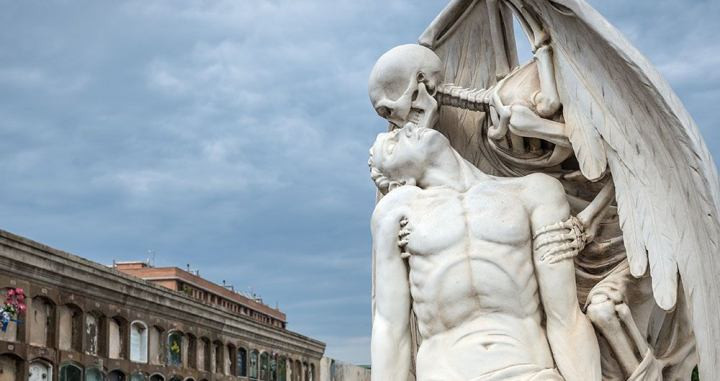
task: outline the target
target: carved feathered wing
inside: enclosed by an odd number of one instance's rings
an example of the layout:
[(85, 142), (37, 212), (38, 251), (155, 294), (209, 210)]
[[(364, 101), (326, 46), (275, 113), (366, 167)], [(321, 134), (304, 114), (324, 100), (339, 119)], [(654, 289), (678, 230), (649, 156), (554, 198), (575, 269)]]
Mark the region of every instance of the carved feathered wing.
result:
[[(655, 299), (660, 307), (669, 311), (676, 306), (679, 273), (687, 299), (697, 342), (701, 373), (710, 377), (720, 374), (720, 359), (718, 347), (720, 340), (720, 255), (718, 248), (720, 225), (718, 221), (720, 193), (715, 165), (692, 119), (670, 87), (648, 61), (613, 27), (597, 12), (582, 0), (522, 0), (534, 12), (551, 36), (558, 85), (566, 124), (572, 129), (570, 142), (594, 149), (579, 161), (585, 174), (603, 168), (605, 157), (615, 183), (618, 211), (632, 274), (638, 277), (643, 276), (649, 267)], [(572, 139), (573, 134), (580, 137), (577, 141)]]
[[(484, 0), (453, 0), (438, 16), (420, 38), (420, 43), (429, 47), (441, 58), (445, 66), (444, 81), (468, 88), (484, 89), (496, 84), (498, 74), (518, 66), (512, 22), (512, 12), (504, 3), (490, 0), (497, 5), (497, 21), (503, 29), (503, 46), (494, 46), (492, 36), (489, 2)], [(488, 117), (486, 113), (469, 111), (458, 108), (444, 107), (440, 109), (440, 117), (436, 129), (446, 135), (455, 149), (466, 159), (485, 172), (491, 174), (497, 174), (497, 168), (503, 164), (493, 161), (494, 155), (484, 152), (487, 146), (483, 141), (483, 125)], [(504, 57), (500, 62), (506, 62), (507, 68), (498, 67), (498, 57)]]
[[(613, 27), (583, 0), (514, 0), (530, 10), (550, 34), (557, 80), (566, 124), (570, 129), (569, 137), (584, 175), (590, 179), (598, 179), (608, 167), (616, 186), (616, 198), (631, 272), (636, 276), (645, 276), (649, 267), (655, 299), (660, 307), (670, 311), (676, 306), (679, 272), (692, 320), (697, 342), (701, 373), (708, 376), (720, 374), (720, 352), (717, 347), (720, 340), (720, 259), (717, 245), (720, 235), (720, 190), (715, 166), (694, 122), (670, 87), (647, 60)], [(503, 0), (453, 0), (421, 37), (421, 42), (434, 50), (445, 63), (445, 80), (465, 87), (486, 88), (496, 83), (496, 75), (502, 72), (502, 55), (511, 70), (517, 63), (510, 11)], [(504, 164), (493, 161), (494, 155), (485, 153), (481, 126), (487, 122), (485, 114), (446, 107), (442, 109), (438, 130), (444, 133), (459, 152), (485, 172), (494, 173)], [(493, 45), (490, 11), (497, 4), (504, 43)]]

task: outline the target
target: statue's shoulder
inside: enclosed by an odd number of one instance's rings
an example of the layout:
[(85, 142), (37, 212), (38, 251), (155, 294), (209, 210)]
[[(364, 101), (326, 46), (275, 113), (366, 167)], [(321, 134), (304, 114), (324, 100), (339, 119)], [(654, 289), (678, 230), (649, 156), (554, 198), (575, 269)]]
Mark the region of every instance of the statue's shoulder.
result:
[(538, 203), (547, 204), (545, 203), (565, 202), (566, 198), (566, 194), (562, 183), (556, 178), (543, 173), (535, 173), (518, 178), (521, 182), (523, 198), (533, 204)]
[(418, 187), (406, 185), (394, 189), (387, 194), (383, 196), (377, 204), (373, 213), (373, 220), (377, 220), (385, 217), (391, 215), (406, 213), (406, 212), (414, 198), (423, 190)]
[(542, 173), (533, 173), (528, 175), (517, 177), (492, 177), (492, 181), (483, 181), (481, 188), (490, 186), (490, 187), (508, 190), (514, 190), (521, 193), (534, 192), (546, 192), (555, 193), (559, 192), (564, 193), (563, 187), (559, 180), (549, 175)]
[(560, 181), (552, 176), (542, 173), (535, 173), (524, 176), (518, 177), (495, 177), (491, 183), (495, 191), (500, 191), (506, 196), (511, 195), (518, 198), (522, 202), (530, 206), (542, 203), (551, 203), (565, 198), (565, 191)]

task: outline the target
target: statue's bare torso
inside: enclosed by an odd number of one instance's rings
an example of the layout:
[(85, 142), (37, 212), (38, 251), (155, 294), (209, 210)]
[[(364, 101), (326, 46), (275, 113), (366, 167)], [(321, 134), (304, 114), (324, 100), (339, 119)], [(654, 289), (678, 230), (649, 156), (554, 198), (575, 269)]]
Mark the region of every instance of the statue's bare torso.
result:
[(515, 367), (553, 368), (553, 360), (541, 323), (542, 314), (533, 263), (530, 218), (523, 197), (522, 179), (492, 179), (478, 184), (463, 193), (444, 187), (416, 191), (410, 202), (408, 219), (409, 239), (406, 250), (410, 253), (409, 266), (410, 289), (419, 330), (423, 340), (418, 355), (418, 375), (420, 380), (436, 380), (452, 378), (470, 379)]

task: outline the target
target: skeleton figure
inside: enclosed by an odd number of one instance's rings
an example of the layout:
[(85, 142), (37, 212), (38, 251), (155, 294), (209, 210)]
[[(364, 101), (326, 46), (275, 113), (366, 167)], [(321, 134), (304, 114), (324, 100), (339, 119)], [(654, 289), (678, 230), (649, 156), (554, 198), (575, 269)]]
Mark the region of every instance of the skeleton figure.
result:
[(388, 120), (394, 128), (402, 127), (403, 123), (410, 121), (422, 126), (433, 127), (437, 121), (438, 105), (461, 107), (477, 111), (491, 111), (497, 122), (487, 133), (494, 140), (505, 139), (509, 129), (515, 135), (546, 140), (559, 147), (546, 164), (556, 164), (568, 158), (571, 152), (565, 124), (550, 119), (559, 111), (561, 105), (558, 98), (553, 72), (551, 47), (544, 45), (538, 49), (536, 55), (537, 60), (520, 67), (495, 85), (487, 89), (475, 90), (464, 89), (449, 83), (442, 83), (442, 61), (431, 49), (418, 45), (403, 45), (392, 49), (380, 57), (371, 73), (369, 91), (371, 101), (378, 115)]
[[(720, 273), (720, 264), (714, 256), (720, 239), (718, 174), (690, 116), (652, 66), (583, 0), (453, 0), (420, 37), (420, 45), (405, 45), (391, 50), (379, 59), (371, 74), (369, 90), (374, 109), (396, 129), (409, 123), (442, 131), (461, 154), (484, 171), (503, 176), (520, 176), (537, 171), (549, 174), (562, 181), (577, 219), (578, 232), (572, 244), (584, 248), (576, 258), (578, 297), (599, 334), (604, 380), (684, 380), (698, 361), (701, 374), (708, 378), (720, 373), (720, 352), (714, 348), (720, 337), (720, 322), (712, 312), (720, 308), (720, 287), (715, 279)], [(516, 61), (511, 21), (514, 15), (526, 32), (535, 56), (532, 62), (519, 66)], [(682, 283), (677, 283), (679, 269)]]

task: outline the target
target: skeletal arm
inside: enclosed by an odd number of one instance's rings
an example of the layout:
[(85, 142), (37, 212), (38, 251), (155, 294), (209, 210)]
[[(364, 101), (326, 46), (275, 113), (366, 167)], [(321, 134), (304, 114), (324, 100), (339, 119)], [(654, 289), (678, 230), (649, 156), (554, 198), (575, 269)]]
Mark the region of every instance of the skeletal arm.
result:
[[(533, 257), (541, 300), (546, 316), (546, 328), (548, 340), (559, 371), (567, 381), (597, 381), (601, 379), (600, 357), (597, 338), (590, 322), (580, 309), (578, 301), (573, 256), (554, 256), (561, 259), (554, 261), (549, 253), (555, 251), (572, 251), (571, 245), (565, 246), (571, 239), (572, 233), (569, 229), (561, 229), (550, 235), (545, 235), (546, 242), (553, 241), (539, 248), (534, 243)], [(529, 185), (526, 192), (531, 208), (531, 223), (533, 231), (538, 231), (545, 227), (567, 220), (570, 216), (570, 209), (563, 188), (557, 180), (545, 175), (533, 175), (528, 177)]]
[[(396, 195), (392, 192), (379, 203), (373, 215), (371, 225), (373, 244), (373, 255), (375, 259), (375, 285), (374, 310), (372, 322), (371, 357), (373, 370), (372, 381), (399, 380), (406, 380), (410, 371), (411, 349), (411, 342), (409, 321), (410, 295), (407, 270), (401, 255), (398, 240), (402, 216), (400, 208), (394, 207), (391, 198)], [(393, 192), (402, 192), (401, 188)]]

